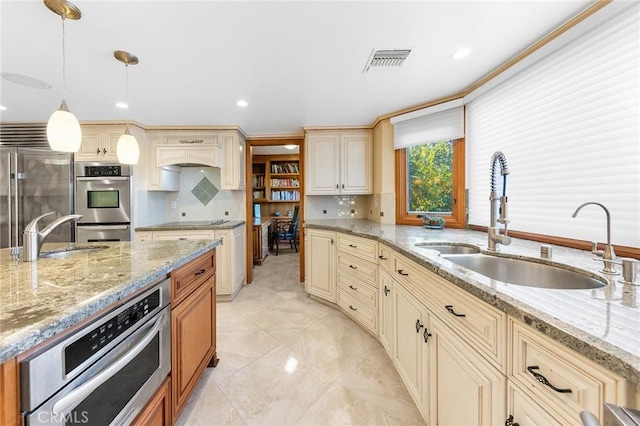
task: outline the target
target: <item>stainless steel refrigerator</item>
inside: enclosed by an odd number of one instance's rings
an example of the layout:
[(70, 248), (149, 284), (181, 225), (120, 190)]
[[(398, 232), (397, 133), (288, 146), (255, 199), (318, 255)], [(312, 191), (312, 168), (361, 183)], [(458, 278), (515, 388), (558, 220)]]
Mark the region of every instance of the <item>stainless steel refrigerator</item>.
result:
[[(46, 124), (4, 124), (0, 125), (0, 248), (23, 246), (22, 234), (26, 225), (34, 218), (48, 212), (55, 212), (55, 214), (42, 220), (41, 228), (59, 216), (71, 214), (73, 210), (73, 162), (72, 154), (53, 151), (49, 148), (46, 138)], [(68, 242), (74, 239), (73, 225), (70, 223), (59, 226), (47, 237), (47, 242)]]

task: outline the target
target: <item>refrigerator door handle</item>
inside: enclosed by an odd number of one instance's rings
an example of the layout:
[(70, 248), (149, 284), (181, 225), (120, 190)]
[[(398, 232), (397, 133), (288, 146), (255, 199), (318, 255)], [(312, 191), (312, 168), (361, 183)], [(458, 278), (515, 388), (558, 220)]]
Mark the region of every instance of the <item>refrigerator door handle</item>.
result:
[(7, 152), (7, 180), (9, 187), (7, 202), (8, 218), (8, 243), (10, 248), (12, 246), (13, 232), (14, 223), (13, 222), (12, 211), (13, 205), (12, 207), (12, 202), (11, 179), (12, 174), (11, 171), (11, 163), (12, 157), (11, 152)]
[(18, 156), (17, 152), (13, 154), (14, 162), (14, 210), (14, 217), (13, 221), (15, 225), (14, 229), (14, 233), (13, 237), (15, 242), (14, 247), (19, 247), (19, 220), (20, 216), (19, 205), (19, 186), (18, 160)]

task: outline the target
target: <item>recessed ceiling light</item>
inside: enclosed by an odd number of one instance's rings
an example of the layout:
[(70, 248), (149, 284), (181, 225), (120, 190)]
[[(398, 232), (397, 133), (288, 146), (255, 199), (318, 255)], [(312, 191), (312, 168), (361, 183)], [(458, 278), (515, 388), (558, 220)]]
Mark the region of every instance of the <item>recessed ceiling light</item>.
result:
[(240, 100), (236, 102), (238, 107), (243, 107), (243, 108), (248, 106), (248, 102), (244, 100)]
[(8, 109), (4, 106), (0, 105), (0, 110), (5, 111), (3, 110), (7, 110)]
[(126, 103), (122, 102), (117, 102), (116, 105), (119, 108), (124, 109), (128, 109), (128, 105)]
[(289, 144), (283, 146), (285, 147), (285, 148), (289, 150), (293, 150), (293, 149), (297, 148), (297, 145)]
[(468, 48), (462, 48), (453, 53), (452, 58), (455, 59), (460, 59), (464, 58), (470, 54), (471, 52), (472, 51)]

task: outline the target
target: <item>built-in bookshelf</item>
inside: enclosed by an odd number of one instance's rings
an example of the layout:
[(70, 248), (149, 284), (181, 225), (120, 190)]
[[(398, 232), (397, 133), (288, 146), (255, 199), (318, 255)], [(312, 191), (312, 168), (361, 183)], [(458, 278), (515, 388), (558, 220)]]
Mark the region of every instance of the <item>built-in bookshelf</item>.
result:
[[(281, 205), (284, 214), (289, 210), (293, 210), (293, 206), (299, 202), (301, 185), (300, 176), (300, 166), (299, 155), (273, 155), (269, 156), (254, 156), (252, 168), (252, 181), (253, 203), (293, 203), (292, 206)], [(279, 211), (279, 207), (272, 207), (267, 210)]]

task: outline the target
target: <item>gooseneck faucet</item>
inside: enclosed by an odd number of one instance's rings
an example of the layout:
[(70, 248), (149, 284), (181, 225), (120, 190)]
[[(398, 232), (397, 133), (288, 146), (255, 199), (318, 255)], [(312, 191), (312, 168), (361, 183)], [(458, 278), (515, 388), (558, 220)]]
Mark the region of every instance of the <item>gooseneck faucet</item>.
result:
[(64, 223), (72, 221), (76, 221), (83, 217), (80, 215), (71, 215), (63, 216), (55, 220), (47, 226), (41, 231), (38, 230), (38, 221), (42, 218), (54, 214), (54, 212), (50, 212), (34, 218), (25, 228), (23, 236), (24, 245), (23, 256), (23, 261), (27, 262), (37, 260), (40, 254), (41, 247), (47, 237), (55, 228)]
[[(507, 234), (507, 229), (509, 221), (507, 218), (507, 203), (506, 188), (507, 176), (509, 172), (505, 155), (501, 151), (497, 151), (492, 155), (491, 162), (491, 173), (490, 212), (490, 222), (488, 230), (488, 251), (493, 252), (498, 252), (497, 244), (510, 245), (511, 239)], [(498, 198), (496, 192), (496, 167), (498, 162), (500, 165), (500, 173), (503, 177), (502, 195)], [(504, 225), (504, 233), (502, 236), (497, 226), (498, 222)], [(500, 201), (499, 215), (497, 219), (498, 213), (497, 201)]]
[(611, 223), (610, 212), (603, 204), (595, 202), (586, 202), (579, 206), (572, 215), (574, 219), (580, 210), (587, 205), (596, 205), (600, 207), (604, 210), (606, 215), (607, 237), (607, 242), (604, 251), (597, 251), (597, 242), (592, 242), (592, 253), (597, 256), (601, 257), (604, 264), (603, 268), (601, 272), (614, 275), (619, 273), (615, 269), (615, 265), (616, 257), (613, 246), (611, 244)]

